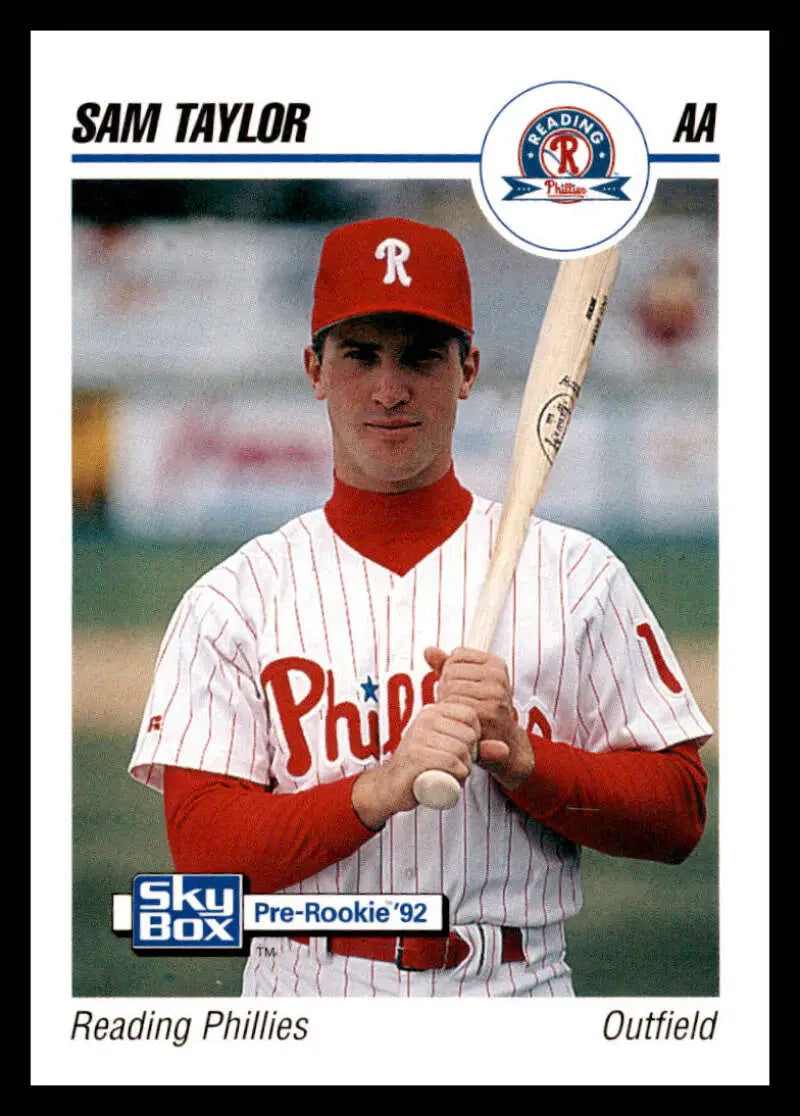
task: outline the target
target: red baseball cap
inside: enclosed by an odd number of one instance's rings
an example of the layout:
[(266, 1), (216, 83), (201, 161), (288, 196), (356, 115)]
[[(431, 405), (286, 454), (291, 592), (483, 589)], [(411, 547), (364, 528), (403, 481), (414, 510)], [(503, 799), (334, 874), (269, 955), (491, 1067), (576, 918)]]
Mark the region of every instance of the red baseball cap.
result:
[(335, 323), (355, 317), (388, 312), (416, 314), (443, 322), (469, 333), (473, 333), (470, 279), (463, 250), (457, 239), (445, 230), (404, 218), (378, 218), (351, 223), (332, 230), (323, 243), (315, 287), (311, 323), (312, 335)]

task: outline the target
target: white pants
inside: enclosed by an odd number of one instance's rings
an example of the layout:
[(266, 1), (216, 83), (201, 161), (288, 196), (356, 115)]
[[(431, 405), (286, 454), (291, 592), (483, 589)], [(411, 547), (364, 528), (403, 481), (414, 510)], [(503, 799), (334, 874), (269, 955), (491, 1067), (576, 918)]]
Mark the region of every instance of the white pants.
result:
[(242, 996), (309, 997), (373, 997), (377, 996), (418, 997), (456, 996), (499, 997), (520, 996), (539, 997), (574, 996), (570, 969), (562, 954), (544, 960), (537, 945), (540, 934), (536, 931), (523, 931), (523, 947), (527, 960), (501, 963), (495, 960), (502, 954), (501, 928), (483, 925), (453, 927), (471, 946), (469, 955), (460, 965), (448, 970), (405, 971), (391, 963), (328, 953), (326, 938), (311, 938), (308, 945), (281, 938), (254, 939), (251, 954), (244, 971)]

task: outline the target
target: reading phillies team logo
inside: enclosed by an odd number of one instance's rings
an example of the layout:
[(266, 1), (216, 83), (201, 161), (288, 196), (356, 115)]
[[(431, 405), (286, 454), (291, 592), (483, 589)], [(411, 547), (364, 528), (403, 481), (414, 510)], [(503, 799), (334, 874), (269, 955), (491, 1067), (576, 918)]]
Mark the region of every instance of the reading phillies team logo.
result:
[(536, 86), (515, 97), (497, 114), (484, 139), (478, 180), (474, 184), (479, 203), (488, 219), (505, 238), (529, 251), (554, 258), (606, 248), (624, 238), (645, 213), (655, 184), (649, 173), (649, 155), (642, 130), (628, 109), (614, 96), (596, 87), (576, 82), (552, 82)]
[(560, 204), (575, 204), (588, 200), (629, 201), (622, 189), (629, 178), (614, 175), (615, 150), (612, 136), (601, 120), (586, 110), (572, 106), (552, 107), (538, 116), (525, 128), (520, 141), (518, 155), (521, 177), (503, 176), (511, 189), (504, 200), (542, 200)]

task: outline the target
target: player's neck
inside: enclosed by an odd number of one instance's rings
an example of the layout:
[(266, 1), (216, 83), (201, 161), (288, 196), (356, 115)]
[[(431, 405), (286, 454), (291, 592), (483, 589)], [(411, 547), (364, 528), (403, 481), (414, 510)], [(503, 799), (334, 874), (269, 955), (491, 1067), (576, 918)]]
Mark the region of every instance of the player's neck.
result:
[(458, 482), (452, 464), (446, 475), (431, 485), (396, 494), (369, 492), (347, 485), (334, 475), (334, 491), (324, 510), (330, 526), (343, 541), (367, 558), (402, 576), (438, 547), (459, 528), (466, 518), (472, 505), (472, 495)]

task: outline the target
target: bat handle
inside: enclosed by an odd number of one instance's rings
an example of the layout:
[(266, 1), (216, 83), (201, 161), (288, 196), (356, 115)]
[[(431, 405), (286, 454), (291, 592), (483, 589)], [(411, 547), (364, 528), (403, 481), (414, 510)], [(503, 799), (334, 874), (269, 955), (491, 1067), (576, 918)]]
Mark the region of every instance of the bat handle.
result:
[(449, 809), (455, 805), (461, 796), (462, 788), (459, 782), (451, 775), (445, 772), (437, 770), (428, 770), (418, 775), (413, 784), (413, 793), (418, 803), (439, 810)]

